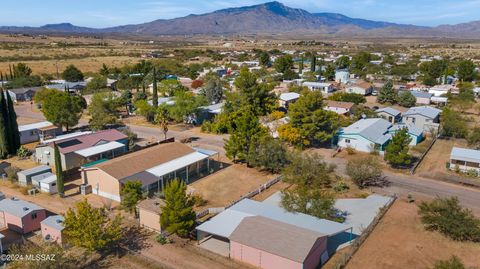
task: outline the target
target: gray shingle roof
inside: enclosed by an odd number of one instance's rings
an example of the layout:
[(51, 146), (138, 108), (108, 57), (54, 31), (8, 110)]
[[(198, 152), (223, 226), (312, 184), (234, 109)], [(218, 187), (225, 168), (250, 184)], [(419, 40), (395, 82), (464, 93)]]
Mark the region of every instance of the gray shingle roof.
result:
[(479, 150), (467, 149), (463, 148), (453, 147), (450, 155), (450, 159), (473, 162), (478, 163), (480, 163), (480, 152)]
[(378, 113), (382, 113), (380, 112), (386, 113), (393, 116), (397, 116), (401, 114), (401, 112), (393, 108), (389, 107), (384, 107), (386, 108), (382, 108), (375, 111)]
[(403, 116), (407, 116), (420, 115), (433, 119), (437, 117), (441, 112), (441, 110), (439, 109), (428, 106), (422, 106), (418, 107), (413, 107), (403, 114)]
[(22, 218), (23, 217), (34, 211), (41, 210), (43, 210), (43, 208), (35, 204), (21, 200), (17, 198), (11, 198), (9, 199), (4, 199), (0, 201), (0, 211), (3, 211), (15, 216)]
[(60, 215), (53, 215), (55, 216), (51, 216), (42, 221), (41, 222), (42, 225), (45, 225), (60, 231), (64, 229), (64, 224), (63, 226), (64, 218), (64, 217)]
[(372, 118), (370, 119), (362, 119), (347, 127), (343, 129), (343, 134), (358, 134), (372, 142), (382, 145), (392, 137), (388, 134), (388, 130), (392, 127), (391, 123), (383, 119), (379, 118)]
[(231, 235), (229, 240), (245, 245), (298, 262), (303, 263), (312, 249), (318, 239), (325, 236), (323, 234), (284, 223), (263, 217), (259, 216), (245, 217)]

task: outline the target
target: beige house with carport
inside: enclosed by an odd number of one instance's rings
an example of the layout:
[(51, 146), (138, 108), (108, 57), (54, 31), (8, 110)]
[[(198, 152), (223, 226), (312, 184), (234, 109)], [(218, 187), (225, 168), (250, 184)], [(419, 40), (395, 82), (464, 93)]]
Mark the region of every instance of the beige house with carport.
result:
[(172, 142), (154, 146), (110, 160), (100, 161), (94, 164), (81, 167), (81, 174), (83, 185), (90, 185), (94, 194), (116, 201), (121, 201), (120, 193), (122, 185), (129, 181), (136, 180), (141, 181), (144, 191), (151, 193), (161, 192), (168, 181), (176, 178), (184, 180), (187, 184), (193, 180), (209, 173), (211, 166), (211, 158), (219, 154), (216, 152), (197, 148), (193, 148), (181, 143), (176, 142)]

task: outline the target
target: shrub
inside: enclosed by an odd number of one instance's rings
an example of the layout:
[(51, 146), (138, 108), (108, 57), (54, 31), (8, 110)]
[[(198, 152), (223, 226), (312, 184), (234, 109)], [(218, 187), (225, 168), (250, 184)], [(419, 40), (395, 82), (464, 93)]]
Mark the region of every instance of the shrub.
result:
[(455, 256), (452, 256), (449, 260), (441, 261), (436, 262), (433, 268), (434, 269), (465, 269), (465, 266), (459, 258)]
[(368, 186), (383, 186), (387, 183), (382, 174), (380, 164), (376, 158), (372, 157), (363, 158), (349, 161), (346, 167), (346, 174), (351, 178), (354, 183), (361, 188), (364, 188)]
[(349, 156), (350, 155), (354, 155), (356, 152), (357, 151), (353, 148), (349, 146), (346, 148), (346, 151)]
[(462, 241), (467, 241), (480, 242), (480, 220), (474, 217), (473, 213), (468, 209), (462, 208), (459, 203), (458, 198), (453, 197), (451, 198), (437, 198), (430, 202), (422, 202), (419, 206), (419, 213), (421, 216), (421, 220), (427, 230), (437, 231), (455, 240)]
[(17, 157), (20, 159), (26, 159), (30, 154), (30, 152), (26, 147), (22, 146), (17, 150)]
[(10, 166), (10, 167), (5, 168), (5, 172), (7, 175), (7, 179), (13, 183), (18, 181), (18, 178), (17, 173), (22, 170), (20, 169), (19, 168), (14, 166)]
[(158, 234), (155, 238), (155, 239), (159, 244), (163, 245), (172, 243), (172, 241), (167, 237), (162, 234)]
[(201, 195), (197, 194), (196, 194), (192, 196), (193, 201), (194, 199), (195, 206), (199, 207), (202, 206), (206, 205), (208, 201), (204, 199)]
[(341, 180), (337, 182), (336, 182), (334, 186), (333, 185), (333, 190), (338, 193), (343, 193), (348, 191), (349, 190), (349, 186), (348, 185), (345, 181)]

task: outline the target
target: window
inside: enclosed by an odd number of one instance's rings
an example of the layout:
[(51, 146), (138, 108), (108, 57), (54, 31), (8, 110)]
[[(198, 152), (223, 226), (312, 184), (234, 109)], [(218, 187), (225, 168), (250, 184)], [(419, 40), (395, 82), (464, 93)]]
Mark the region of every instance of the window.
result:
[(35, 211), (34, 213), (32, 213), (31, 217), (33, 218), (31, 219), (36, 219), (37, 218), (37, 214)]
[(349, 143), (348, 144), (351, 142), (350, 139), (345, 139), (345, 143)]

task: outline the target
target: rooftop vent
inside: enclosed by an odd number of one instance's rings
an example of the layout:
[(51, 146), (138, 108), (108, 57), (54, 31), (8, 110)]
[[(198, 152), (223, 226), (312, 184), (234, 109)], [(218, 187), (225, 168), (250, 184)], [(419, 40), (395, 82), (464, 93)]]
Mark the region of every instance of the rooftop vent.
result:
[(30, 209), (27, 207), (23, 207), (24, 212), (25, 211), (28, 211)]

